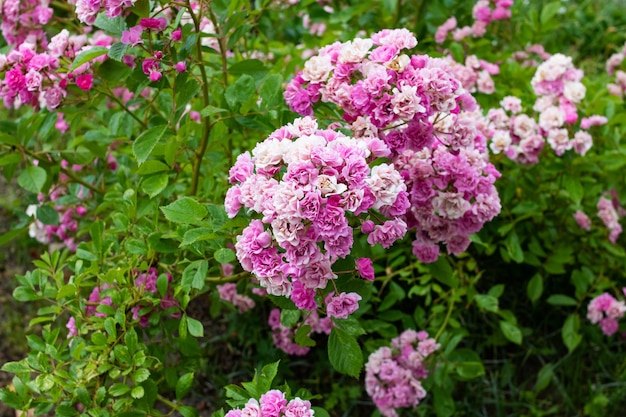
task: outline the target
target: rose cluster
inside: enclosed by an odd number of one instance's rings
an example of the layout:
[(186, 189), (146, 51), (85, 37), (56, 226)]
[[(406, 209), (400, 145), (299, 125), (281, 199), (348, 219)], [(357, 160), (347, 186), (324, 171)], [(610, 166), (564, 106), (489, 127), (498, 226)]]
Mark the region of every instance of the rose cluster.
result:
[(46, 37), (43, 28), (50, 20), (53, 14), (53, 10), (49, 5), (49, 0), (4, 0), (0, 5), (0, 28), (3, 37), (9, 45), (17, 45), (22, 43), (28, 39), (32, 43), (46, 43)]
[(570, 137), (575, 124), (578, 120), (577, 104), (585, 97), (586, 89), (581, 81), (583, 72), (573, 66), (571, 58), (561, 54), (555, 54), (539, 65), (531, 81), (532, 86), (537, 97), (533, 109), (538, 113), (538, 117), (522, 113), (522, 100), (513, 96), (507, 96), (501, 102), (501, 108), (489, 109), (485, 120), (481, 125), (484, 133), (490, 141), (490, 148), (494, 154), (504, 153), (507, 157), (521, 164), (536, 164), (539, 160), (539, 156), (546, 142), (558, 156), (571, 149), (580, 155), (585, 155), (592, 145), (592, 136), (584, 129), (606, 123), (606, 118), (599, 116), (592, 116), (582, 119), (578, 130)]
[[(440, 243), (448, 244), (448, 251), (455, 254), (464, 251), (470, 243), (468, 236), (500, 212), (500, 202), (494, 182), (500, 175), (487, 160), (486, 139), (476, 127), (477, 107), (475, 100), (455, 75), (455, 71), (446, 59), (432, 58), (425, 55), (408, 56), (402, 51), (415, 47), (417, 42), (414, 36), (405, 29), (379, 31), (368, 39), (357, 39), (344, 43), (335, 43), (322, 49), (304, 64), (304, 68), (288, 85), (284, 96), (291, 109), (301, 114), (313, 114), (313, 104), (318, 101), (329, 102), (339, 106), (355, 137), (382, 139), (392, 151), (394, 166), (401, 172), (407, 186), (411, 208), (404, 218), (408, 227), (418, 230), (413, 252), (424, 262), (431, 262), (437, 259)], [(491, 72), (496, 71), (485, 63)]]
[(274, 389), (262, 394), (258, 400), (254, 398), (249, 399), (242, 409), (236, 408), (227, 412), (225, 417), (296, 417), (314, 417), (314, 412), (309, 401), (296, 397), (288, 401), (284, 392)]
[(407, 330), (391, 341), (391, 347), (382, 347), (370, 355), (365, 367), (366, 371), (365, 382), (367, 393), (372, 399), (382, 415), (386, 417), (397, 417), (397, 408), (413, 408), (426, 396), (426, 392), (421, 383), (429, 374), (428, 367), (432, 360), (432, 354), (441, 346), (424, 331)]
[(68, 86), (72, 84), (85, 91), (90, 90), (93, 85), (92, 67), (94, 62), (105, 60), (106, 56), (99, 57), (70, 71), (69, 67), (71, 62), (78, 54), (95, 46), (110, 46), (115, 40), (101, 31), (97, 31), (90, 35), (71, 35), (65, 28), (40, 47), (29, 38), (24, 42), (14, 46), (6, 55), (0, 53), (0, 73), (5, 75), (0, 81), (0, 97), (8, 108), (17, 108), (23, 105), (28, 105), (37, 109), (46, 108), (51, 111), (59, 107), (66, 96)]
[(623, 98), (626, 90), (626, 72), (621, 69), (620, 68), (626, 56), (626, 45), (625, 43), (620, 52), (614, 54), (606, 61), (606, 69), (608, 74), (615, 77), (615, 82), (607, 85), (608, 90), (610, 94)]
[(133, 6), (136, 0), (69, 0), (68, 3), (75, 5), (76, 15), (80, 21), (88, 25), (93, 25), (97, 16), (101, 11), (105, 12), (106, 17), (111, 18), (121, 16), (125, 10)]
[(601, 197), (597, 204), (598, 213), (597, 214), (604, 224), (609, 230), (609, 240), (613, 243), (615, 243), (622, 232), (622, 227), (619, 222), (620, 217), (626, 214), (619, 204), (617, 198), (611, 199)]
[[(619, 326), (618, 319), (622, 318), (626, 310), (626, 306), (624, 301), (617, 301), (613, 296), (608, 293), (604, 293), (594, 298), (589, 304), (588, 307), (587, 317), (592, 324), (598, 324), (602, 330), (603, 333), (608, 336), (615, 334), (618, 330)], [(625, 296), (626, 294), (626, 288), (623, 289)]]
[(457, 20), (454, 16), (450, 18), (436, 30), (435, 41), (440, 44), (444, 42), (451, 31), (454, 42), (458, 42), (469, 36), (476, 38), (484, 36), (487, 28), (493, 21), (504, 20), (510, 19), (512, 14), (511, 9), (513, 5), (513, 0), (478, 0), (474, 5), (472, 11), (472, 16), (474, 20), (472, 26), (457, 27)]
[(474, 55), (470, 55), (466, 57), (464, 64), (456, 62), (451, 55), (446, 58), (452, 71), (454, 78), (458, 79), (466, 90), (472, 92), (477, 92), (487, 94), (492, 94), (495, 90), (495, 85), (491, 75), (499, 74), (499, 66), (478, 58)]
[(247, 296), (237, 292), (236, 283), (225, 283), (227, 284), (218, 285), (217, 288), (220, 298), (221, 299), (230, 303), (237, 308), (240, 313), (243, 313), (253, 308), (254, 308), (255, 304), (254, 300)]
[[(345, 258), (352, 250), (355, 228), (349, 223), (360, 224), (369, 244), (388, 247), (406, 234), (406, 224), (401, 217), (406, 211), (409, 203), (405, 184), (399, 172), (391, 165), (384, 163), (369, 167), (375, 159), (389, 155), (390, 151), (382, 141), (376, 138), (351, 138), (331, 129), (319, 130), (315, 119), (305, 117), (279, 129), (254, 148), (251, 154), (247, 152), (240, 155), (230, 171), (230, 181), (233, 185), (227, 192), (225, 203), (227, 215), (233, 218), (243, 207), (251, 214), (257, 213), (262, 219), (253, 219), (236, 240), (236, 255), (245, 271), (252, 272), (269, 294), (290, 297), (299, 309), (310, 310), (317, 308), (317, 290), (323, 290), (329, 281), (337, 277), (331, 268), (338, 258)], [(335, 304), (334, 297), (328, 304)]]

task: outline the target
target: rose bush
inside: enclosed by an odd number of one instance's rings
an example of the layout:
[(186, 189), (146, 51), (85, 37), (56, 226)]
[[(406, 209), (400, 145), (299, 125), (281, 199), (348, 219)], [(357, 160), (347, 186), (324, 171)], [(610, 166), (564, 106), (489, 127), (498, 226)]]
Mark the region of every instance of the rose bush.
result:
[[(17, 190), (12, 223), (0, 236), (0, 244), (11, 245), (27, 236), (35, 257), (27, 271), (15, 277), (13, 298), (37, 307), (29, 322), (25, 358), (3, 364), (2, 371), (14, 374), (11, 386), (0, 389), (0, 401), (17, 410), (64, 416), (212, 415), (216, 416), (433, 415), (616, 415), (624, 406), (624, 243), (622, 224), (625, 213), (624, 76), (624, 16), (619, 7), (590, 0), (581, 4), (480, 0), (468, 8), (467, 2), (341, 1), (81, 1), (1, 1), (0, 95), (4, 105), (0, 122), (0, 168), (10, 190)], [(276, 387), (276, 376), (291, 382)]]

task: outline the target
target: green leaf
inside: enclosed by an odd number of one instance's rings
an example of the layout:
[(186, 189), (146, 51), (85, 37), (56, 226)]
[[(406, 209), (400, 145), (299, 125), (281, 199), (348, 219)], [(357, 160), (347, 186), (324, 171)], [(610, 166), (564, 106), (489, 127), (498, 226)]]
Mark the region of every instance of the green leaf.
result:
[(191, 197), (183, 197), (168, 205), (161, 207), (161, 209), (168, 221), (181, 224), (193, 224), (198, 223), (207, 216), (208, 211), (205, 205), (201, 204)]
[(216, 114), (224, 112), (228, 112), (228, 110), (226, 109), (216, 107), (209, 105), (205, 106), (200, 112), (201, 116), (204, 117), (210, 117)]
[(569, 176), (565, 181), (565, 187), (567, 190), (570, 197), (575, 204), (576, 205), (580, 205), (581, 202), (584, 195), (584, 190), (582, 185), (580, 181)]
[(125, 55), (129, 45), (119, 42), (112, 45), (111, 46), (107, 54), (109, 58), (110, 58), (116, 61), (121, 62), (124, 55)]
[(222, 264), (226, 264), (231, 262), (235, 260), (236, 259), (235, 254), (235, 253), (232, 249), (226, 248), (219, 248), (214, 254), (214, 256), (215, 260)]
[(126, 394), (131, 391), (131, 389), (128, 385), (120, 383), (115, 383), (108, 390), (110, 395), (114, 397), (118, 397), (123, 395)]
[(301, 316), (302, 312), (301, 310), (281, 310), (280, 315), (280, 321), (282, 325), (289, 328), (294, 326), (299, 320)]
[(389, 288), (389, 292), (382, 301), (378, 307), (378, 311), (381, 312), (387, 310), (392, 307), (398, 302), (406, 298), (406, 293), (402, 287), (398, 284), (390, 280)]
[(22, 157), (23, 156), (18, 153), (11, 153), (3, 155), (0, 159), (0, 167), (15, 164), (22, 162)]
[(268, 72), (268, 70), (263, 63), (263, 62), (257, 59), (245, 59), (247, 60), (240, 61), (230, 66), (228, 70), (228, 73), (236, 76), (245, 74), (254, 75), (261, 73), (263, 74)]
[(194, 373), (190, 372), (183, 375), (177, 381), (175, 390), (176, 392), (176, 397), (178, 401), (181, 401), (183, 398), (190, 390), (194, 380)]
[(454, 273), (449, 263), (445, 257), (440, 257), (437, 261), (433, 263), (427, 264), (428, 269), (433, 277), (440, 282), (450, 287), (454, 288), (458, 288), (458, 279), (454, 275)]
[(348, 334), (352, 336), (357, 337), (366, 333), (365, 329), (361, 326), (360, 321), (353, 317), (349, 317), (345, 319), (335, 319), (334, 321), (337, 326), (342, 330)]
[(133, 153), (139, 165), (142, 165), (150, 155), (156, 145), (164, 135), (167, 129), (167, 125), (160, 125), (151, 128), (145, 131), (137, 137), (133, 143)]
[(148, 369), (144, 368), (140, 368), (136, 370), (134, 374), (133, 379), (136, 384), (146, 381), (149, 377), (150, 376), (150, 372)]
[(195, 337), (203, 337), (204, 333), (204, 329), (202, 323), (199, 321), (190, 317), (187, 317), (187, 323), (189, 334), (190, 334)]
[(40, 222), (46, 225), (59, 225), (59, 215), (57, 211), (52, 207), (48, 205), (42, 205), (37, 208), (36, 217)]
[(256, 88), (254, 78), (244, 73), (235, 83), (228, 86), (224, 94), (226, 101), (231, 109), (238, 112), (240, 106), (254, 96)]
[(184, 234), (182, 242), (180, 243), (180, 247), (186, 246), (196, 242), (205, 240), (210, 239), (214, 239), (219, 236), (215, 233), (214, 233), (212, 229), (206, 228), (195, 228), (189, 230)]
[(71, 66), (70, 70), (74, 70), (80, 66), (92, 60), (108, 53), (108, 48), (101, 46), (92, 46), (91, 48), (80, 53), (76, 56)]
[(520, 345), (522, 341), (522, 334), (520, 330), (516, 325), (512, 323), (507, 321), (502, 320), (499, 322), (499, 326), (505, 337), (510, 341), (516, 344)]
[(97, 16), (93, 25), (119, 38), (121, 37), (123, 31), (127, 29), (126, 21), (120, 16), (113, 18), (107, 17), (105, 12), (100, 12)]
[(22, 171), (19, 175), (17, 180), (19, 185), (26, 190), (33, 193), (37, 193), (41, 192), (47, 178), (47, 174), (44, 168), (36, 166), (31, 166), (26, 169)]
[(150, 176), (146, 178), (142, 181), (142, 190), (152, 198), (158, 195), (167, 187), (169, 180), (168, 173), (162, 173), (156, 175)]
[(266, 78), (261, 86), (259, 93), (262, 99), (262, 104), (263, 108), (269, 108), (273, 106), (282, 102), (282, 87), (283, 77), (279, 74), (271, 74)]
[(301, 346), (307, 347), (311, 347), (316, 345), (315, 341), (309, 337), (311, 330), (311, 325), (301, 325), (296, 331), (294, 339), (297, 344)]
[(193, 407), (189, 406), (181, 406), (177, 408), (177, 410), (182, 416), (183, 417), (197, 417), (198, 415), (198, 410)]
[(442, 387), (437, 386), (433, 387), (434, 407), (437, 417), (450, 417), (454, 415), (455, 411), (455, 404), (450, 392)]
[(17, 301), (24, 302), (32, 301), (37, 300), (41, 298), (33, 289), (22, 286), (18, 286), (20, 287), (15, 288), (12, 294)]
[(136, 399), (138, 399), (143, 398), (144, 394), (144, 388), (141, 386), (137, 386), (133, 388), (131, 392), (131, 396)]
[(542, 10), (541, 11), (540, 20), (541, 24), (545, 24), (546, 23), (555, 16), (558, 11), (562, 6), (562, 2), (554, 2), (543, 6)]
[(538, 272), (530, 279), (527, 285), (527, 293), (528, 297), (533, 303), (537, 301), (540, 297), (543, 291), (543, 280), (540, 274)]
[(580, 319), (577, 314), (573, 313), (568, 316), (562, 328), (562, 338), (564, 343), (568, 349), (569, 352), (572, 352), (578, 345), (582, 340), (582, 335), (578, 333), (580, 325)]
[(508, 253), (511, 258), (517, 263), (522, 263), (524, 260), (524, 255), (520, 244), (519, 237), (514, 229), (507, 237), (505, 240), (505, 245)]
[(334, 369), (341, 373), (358, 378), (363, 365), (362, 351), (355, 337), (351, 336), (344, 331), (338, 328), (333, 328), (330, 334), (328, 344), (328, 353), (330, 362)]
[(554, 294), (549, 297), (548, 296), (547, 302), (552, 305), (561, 306), (576, 306), (578, 303), (575, 299), (566, 295), (560, 294)]
[(534, 391), (538, 393), (547, 387), (550, 383), (554, 375), (553, 368), (553, 363), (546, 363), (540, 370), (537, 376), (537, 380), (534, 389)]
[(165, 171), (169, 171), (170, 167), (164, 163), (158, 160), (149, 160), (144, 163), (139, 168), (137, 172), (140, 175), (149, 175)]
[(482, 310), (493, 312), (497, 312), (499, 309), (499, 303), (497, 298), (490, 295), (480, 294), (476, 294), (474, 298), (478, 307)]
[(454, 363), (454, 368), (458, 376), (467, 380), (476, 378), (485, 374), (484, 367), (477, 353), (471, 349), (463, 348), (453, 351), (448, 357), (449, 360)]

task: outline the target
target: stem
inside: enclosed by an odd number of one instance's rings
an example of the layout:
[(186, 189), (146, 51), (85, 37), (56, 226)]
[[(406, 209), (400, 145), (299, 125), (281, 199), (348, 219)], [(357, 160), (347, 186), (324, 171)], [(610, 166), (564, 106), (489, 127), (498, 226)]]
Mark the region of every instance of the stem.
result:
[(61, 168), (61, 172), (63, 173), (73, 181), (83, 186), (96, 193), (100, 194), (104, 194), (105, 191), (83, 180), (74, 174), (72, 171)]
[[(208, 144), (210, 129), (210, 120), (208, 116), (204, 116), (202, 120), (203, 122), (203, 130), (199, 148), (195, 154), (195, 159), (193, 162), (190, 196), (193, 196), (197, 194), (198, 186), (200, 175), (200, 171), (202, 160), (207, 148)], [(188, 9), (194, 24), (196, 35), (197, 35), (196, 44), (197, 57), (199, 61), (199, 65), (202, 81), (202, 87), (203, 103), (204, 107), (209, 106), (209, 101), (208, 80), (202, 56), (202, 39), (200, 36), (200, 23), (198, 17), (194, 12), (189, 0), (187, 0), (186, 6)], [(226, 77), (226, 72), (224, 76)]]
[(113, 94), (109, 94), (106, 92), (103, 93), (112, 100), (116, 102), (120, 107), (134, 119), (146, 130), (147, 126), (145, 122), (143, 121), (136, 115), (117, 97)]
[[(450, 300), (448, 310), (446, 315), (444, 321), (436, 334), (434, 338), (435, 340), (439, 339), (440, 336), (447, 326), (448, 323), (454, 306), (454, 302)], [(454, 296), (454, 288), (451, 289), (450, 298), (448, 299), (452, 299)]]
[(169, 407), (173, 410), (174, 410), (178, 409), (178, 405), (175, 403), (159, 394), (157, 394), (157, 399), (161, 402)]

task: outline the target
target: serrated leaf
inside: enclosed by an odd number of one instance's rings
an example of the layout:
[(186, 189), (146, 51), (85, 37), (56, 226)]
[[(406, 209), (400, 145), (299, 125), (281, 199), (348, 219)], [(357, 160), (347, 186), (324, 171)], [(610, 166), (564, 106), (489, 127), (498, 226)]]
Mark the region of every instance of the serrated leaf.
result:
[(126, 21), (120, 16), (113, 18), (107, 17), (105, 12), (100, 12), (97, 16), (93, 25), (117, 37), (121, 37), (123, 31), (127, 29)]
[(22, 171), (19, 175), (17, 180), (19, 185), (26, 190), (33, 193), (37, 193), (41, 192), (47, 178), (47, 174), (44, 168), (36, 166), (31, 166), (26, 169)]
[(169, 178), (167, 173), (160, 173), (162, 174), (153, 175), (146, 178), (142, 181), (142, 190), (151, 198), (153, 198), (161, 193), (167, 186), (169, 182)]
[(355, 337), (351, 336), (339, 328), (333, 328), (330, 334), (328, 344), (328, 354), (330, 362), (334, 369), (341, 373), (358, 378), (363, 365), (362, 351)]
[(170, 167), (166, 164), (158, 160), (149, 160), (144, 163), (139, 168), (137, 172), (140, 175), (149, 175), (159, 173), (165, 171), (169, 171)]
[(254, 95), (256, 88), (254, 78), (247, 74), (243, 74), (235, 83), (228, 86), (224, 94), (227, 103), (232, 110), (237, 111), (241, 105), (249, 100)]
[(144, 394), (144, 388), (141, 386), (137, 386), (133, 388), (131, 392), (131, 396), (136, 399), (138, 399), (143, 398)]
[(282, 100), (282, 85), (283, 79), (280, 74), (271, 74), (264, 80), (261, 86), (259, 93), (262, 99), (262, 104), (263, 108), (271, 107), (278, 103)]
[(80, 53), (76, 56), (72, 64), (70, 69), (74, 70), (80, 66), (92, 60), (108, 53), (108, 48), (101, 46), (92, 46), (91, 48)]
[(167, 125), (160, 125), (151, 128), (145, 131), (137, 137), (133, 143), (133, 153), (137, 161), (138, 165), (142, 165), (150, 155), (156, 145), (161, 139), (164, 136), (167, 129)]
[(108, 57), (116, 61), (121, 62), (124, 55), (125, 55), (129, 45), (119, 42), (112, 45), (111, 46), (107, 53)]
[(186, 246), (194, 243), (200, 241), (217, 238), (219, 236), (211, 230), (213, 229), (205, 228), (195, 228), (189, 230), (184, 234), (183, 239), (180, 245), (180, 247)]
[(311, 331), (311, 325), (302, 325), (296, 330), (294, 340), (298, 345), (305, 347), (311, 347), (316, 345), (316, 342), (312, 339), (311, 339), (309, 335)]

